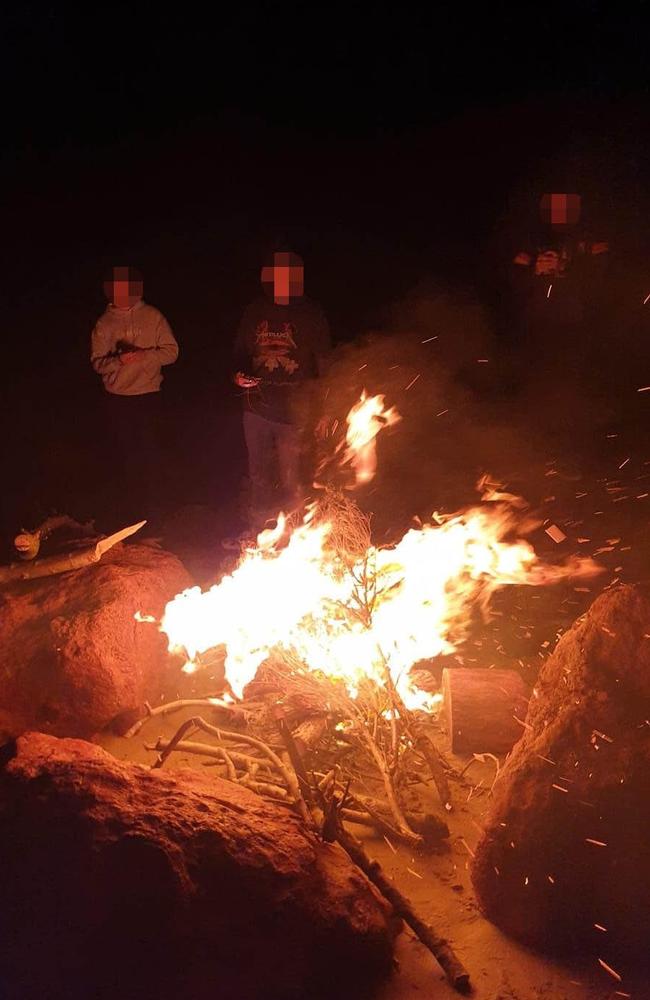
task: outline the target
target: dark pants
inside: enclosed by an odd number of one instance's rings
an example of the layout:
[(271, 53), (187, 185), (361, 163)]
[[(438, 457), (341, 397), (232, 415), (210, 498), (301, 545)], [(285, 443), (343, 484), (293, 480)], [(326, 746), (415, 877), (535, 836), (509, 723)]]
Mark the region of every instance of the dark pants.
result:
[(250, 483), (249, 515), (249, 527), (254, 531), (261, 530), (267, 518), (276, 516), (280, 510), (289, 511), (299, 502), (301, 486), (300, 479), (301, 446), (299, 429), (293, 425), (271, 421), (247, 410), (243, 417), (245, 439), (248, 455), (248, 467)]
[(106, 393), (104, 400), (107, 437), (110, 443), (110, 481), (108, 485), (111, 498), (112, 522), (128, 524), (138, 520), (154, 518), (164, 510), (165, 490), (165, 461), (162, 448), (162, 402), (160, 391), (129, 396)]

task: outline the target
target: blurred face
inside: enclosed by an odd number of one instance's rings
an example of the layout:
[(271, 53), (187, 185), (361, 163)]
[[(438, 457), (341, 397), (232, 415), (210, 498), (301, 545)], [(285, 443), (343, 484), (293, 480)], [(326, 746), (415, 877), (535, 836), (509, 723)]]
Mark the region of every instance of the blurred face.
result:
[(555, 229), (560, 230), (568, 228), (578, 223), (581, 210), (581, 197), (577, 194), (546, 194), (541, 198), (540, 209), (543, 222)]
[(127, 267), (114, 267), (113, 272), (113, 280), (108, 282), (104, 283), (104, 291), (107, 298), (116, 308), (131, 308), (143, 297), (143, 282), (132, 275)]
[(262, 268), (261, 278), (265, 292), (275, 300), (276, 304), (285, 305), (289, 304), (291, 300), (304, 296), (304, 267), (301, 259), (295, 253), (274, 253), (273, 263)]

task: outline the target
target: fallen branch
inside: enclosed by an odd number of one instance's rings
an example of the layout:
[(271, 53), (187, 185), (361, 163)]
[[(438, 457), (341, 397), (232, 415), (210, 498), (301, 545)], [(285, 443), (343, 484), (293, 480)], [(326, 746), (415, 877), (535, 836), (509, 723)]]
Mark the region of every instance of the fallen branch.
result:
[(248, 707), (246, 710), (236, 705), (231, 705), (216, 698), (207, 697), (194, 699), (182, 699), (172, 702), (168, 702), (154, 708), (147, 702), (144, 703), (145, 715), (140, 719), (124, 734), (126, 738), (133, 738), (151, 718), (172, 714), (187, 707), (207, 707), (214, 710), (218, 710), (235, 717), (242, 717), (247, 714)]
[(14, 563), (7, 566), (0, 567), (0, 584), (12, 582), (29, 580), (64, 573), (91, 565), (99, 561), (103, 554), (119, 542), (133, 534), (146, 524), (146, 521), (141, 521), (97, 542), (94, 546), (73, 552), (55, 555), (42, 559), (29, 562)]
[(261, 740), (244, 733), (230, 731), (216, 727), (206, 722), (200, 717), (195, 717), (183, 723), (159, 755), (152, 767), (157, 768), (161, 767), (170, 754), (176, 749), (187, 732), (193, 729), (199, 729), (220, 739), (229, 738), (237, 742), (252, 746), (259, 750), (271, 762), (282, 778), (300, 813), (302, 819), (311, 827), (312, 818), (301, 794), (299, 784), (295, 774), (267, 744)]
[[(258, 758), (230, 749), (226, 750), (222, 747), (189, 740), (179, 740), (171, 747), (172, 740), (159, 738), (155, 744), (145, 744), (145, 749), (158, 752), (164, 751), (171, 752), (172, 750), (220, 760), (225, 763), (227, 755), (235, 764), (240, 764), (245, 770), (255, 766), (266, 766), (266, 762), (262, 761)], [(156, 766), (161, 766), (157, 762)]]
[(84, 538), (96, 534), (93, 522), (81, 524), (67, 515), (55, 515), (47, 518), (37, 527), (30, 530), (23, 529), (14, 539), (14, 546), (20, 558), (24, 560), (31, 560), (37, 557), (42, 542), (52, 534), (63, 528), (68, 528)]
[(440, 752), (426, 730), (411, 716), (408, 723), (413, 739), (414, 749), (422, 754), (427, 764), (441, 801), (446, 811), (451, 811), (453, 807), (450, 788), (442, 765)]
[(335, 826), (335, 837), (351, 859), (377, 887), (385, 898), (391, 903), (396, 914), (404, 920), (420, 940), (434, 956), (444, 971), (449, 983), (460, 993), (468, 993), (470, 989), (470, 976), (446, 940), (436, 934), (431, 926), (423, 921), (415, 912), (411, 903), (395, 886), (385, 874), (379, 863), (368, 856), (360, 842), (343, 828), (337, 810), (337, 820)]
[(361, 725), (358, 730), (362, 741), (373, 758), (383, 782), (388, 804), (396, 825), (403, 839), (414, 847), (420, 847), (423, 842), (423, 838), (412, 830), (409, 825), (402, 809), (397, 800), (391, 777), (384, 757), (372, 736), (365, 726)]

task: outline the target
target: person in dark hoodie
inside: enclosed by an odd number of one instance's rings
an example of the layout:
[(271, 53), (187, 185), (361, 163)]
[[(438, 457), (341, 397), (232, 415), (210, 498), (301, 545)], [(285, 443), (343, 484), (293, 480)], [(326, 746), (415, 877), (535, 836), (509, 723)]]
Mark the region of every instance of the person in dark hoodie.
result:
[(115, 448), (114, 513), (121, 518), (149, 518), (162, 507), (164, 491), (161, 487), (162, 463), (160, 451), (162, 367), (177, 361), (179, 348), (167, 320), (157, 309), (143, 300), (143, 278), (135, 268), (113, 267), (104, 280), (104, 291), (109, 303), (105, 311), (98, 319), (91, 336), (91, 365), (103, 382), (108, 436)]
[[(244, 432), (248, 457), (250, 488), (247, 537), (260, 531), (268, 518), (276, 515), (280, 510), (292, 511), (300, 501), (302, 432), (311, 421), (318, 403), (314, 396), (316, 381), (323, 372), (325, 358), (331, 347), (329, 326), (321, 306), (304, 295), (304, 263), (296, 253), (278, 251), (265, 263), (261, 273), (263, 292), (244, 311), (235, 340), (234, 355), (234, 382), (242, 390)], [(314, 429), (321, 436), (326, 432), (327, 418), (322, 416)]]

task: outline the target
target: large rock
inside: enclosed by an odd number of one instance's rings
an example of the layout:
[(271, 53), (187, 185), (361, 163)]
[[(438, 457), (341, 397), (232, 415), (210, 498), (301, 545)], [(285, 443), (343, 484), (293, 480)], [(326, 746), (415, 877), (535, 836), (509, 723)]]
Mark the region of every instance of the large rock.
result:
[(161, 616), (166, 602), (192, 582), (177, 557), (149, 545), (119, 545), (108, 552), (99, 563), (67, 574), (21, 583), (0, 590), (0, 731), (6, 738), (34, 728), (61, 736), (88, 737), (158, 695), (165, 669), (172, 662), (166, 651), (166, 640), (154, 625), (135, 622), (135, 611)]
[(622, 586), (600, 595), (586, 615), (564, 635), (542, 669), (527, 715), (527, 727), (499, 777), (473, 865), (473, 882), (484, 913), (508, 933), (542, 948), (561, 949), (592, 946), (603, 959), (647, 953), (650, 918), (650, 600), (634, 587)]
[(360, 980), (370, 986), (389, 968), (396, 925), (374, 887), (337, 846), (320, 843), (305, 830), (293, 814), (230, 782), (192, 770), (162, 771), (116, 760), (101, 748), (84, 742), (31, 733), (4, 747), (0, 769), (0, 980), (5, 1000), (46, 997), (50, 1000), (137, 998), (209, 1000), (274, 1000), (313, 997), (321, 985), (328, 996), (347, 997)]

